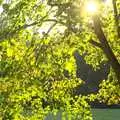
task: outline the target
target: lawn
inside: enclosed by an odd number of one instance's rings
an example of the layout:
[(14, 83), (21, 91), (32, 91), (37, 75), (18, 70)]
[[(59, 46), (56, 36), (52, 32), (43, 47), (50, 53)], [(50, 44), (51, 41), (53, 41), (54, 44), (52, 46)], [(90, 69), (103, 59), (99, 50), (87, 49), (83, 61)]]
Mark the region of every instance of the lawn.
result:
[[(93, 116), (93, 120), (120, 120), (120, 109), (92, 109)], [(49, 114), (45, 120), (62, 120), (61, 117), (61, 116), (62, 115), (60, 111), (55, 118), (54, 118), (52, 114)]]
[(120, 109), (94, 109), (92, 110), (93, 116), (93, 120), (120, 120)]

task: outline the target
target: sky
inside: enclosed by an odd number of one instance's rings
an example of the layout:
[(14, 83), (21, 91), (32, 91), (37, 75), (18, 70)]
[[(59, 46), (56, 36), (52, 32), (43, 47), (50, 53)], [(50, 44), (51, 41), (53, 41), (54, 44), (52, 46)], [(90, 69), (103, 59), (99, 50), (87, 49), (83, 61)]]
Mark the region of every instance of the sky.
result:
[(3, 9), (1, 5), (0, 8), (0, 15), (3, 11)]
[[(48, 23), (44, 25), (39, 29), (38, 33), (39, 32), (41, 35), (44, 31), (46, 33), (50, 27), (52, 25)], [(88, 3), (87, 7), (90, 13), (91, 12), (95, 12), (96, 10), (96, 8), (95, 3)], [(58, 25), (59, 31), (56, 31), (61, 33), (64, 32), (65, 28), (63, 28), (59, 26)], [(104, 2), (108, 5), (109, 3), (110, 5), (111, 0), (105, 0)], [(3, 8), (4, 7), (0, 6), (0, 15), (3, 11)], [(3, 4), (4, 3), (6, 3), (6, 0), (4, 0)], [(57, 29), (56, 28), (56, 30), (57, 30)]]

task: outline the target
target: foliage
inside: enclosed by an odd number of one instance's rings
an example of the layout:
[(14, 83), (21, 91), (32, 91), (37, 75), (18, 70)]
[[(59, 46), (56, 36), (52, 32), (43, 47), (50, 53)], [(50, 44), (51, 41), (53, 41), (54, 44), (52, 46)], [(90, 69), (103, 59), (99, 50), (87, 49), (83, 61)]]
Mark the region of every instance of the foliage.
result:
[(119, 104), (120, 102), (120, 98), (119, 100), (120, 96), (120, 85), (118, 84), (117, 83), (115, 76), (115, 74), (111, 72), (107, 81), (103, 81), (101, 85), (100, 86), (101, 88), (97, 96), (100, 101), (103, 102), (110, 104), (108, 105), (115, 104)]
[[(61, 110), (68, 114), (69, 118), (68, 119), (76, 120), (77, 119), (90, 120), (92, 119), (90, 110), (90, 106), (88, 105), (87, 101), (93, 98), (93, 100), (97, 98), (102, 101), (106, 101), (109, 103), (119, 103), (119, 85), (116, 86), (117, 82), (116, 74), (114, 74), (114, 70), (112, 68), (111, 71), (110, 76), (107, 81), (103, 81), (101, 84), (101, 89), (97, 95), (81, 96), (74, 96), (74, 90), (78, 85), (82, 84), (82, 80), (76, 77), (76, 67), (75, 60), (73, 54), (75, 50), (79, 50), (80, 53), (87, 52), (86, 61), (90, 64), (92, 64), (95, 69), (98, 69), (98, 64), (108, 61), (108, 59), (100, 48), (95, 46), (94, 48), (90, 41), (92, 38), (97, 42), (99, 41), (93, 30), (93, 25), (90, 15), (85, 12), (84, 3), (83, 1), (75, 0), (77, 1), (69, 0), (71, 1), (57, 0), (47, 0), (43, 1), (33, 0), (12, 0), (7, 3), (0, 1), (2, 6), (4, 10), (1, 14), (0, 23), (0, 91), (0, 119), (7, 120), (5, 119), (12, 120), (12, 119), (19, 120), (28, 120), (26, 119), (35, 120), (44, 119), (50, 111), (51, 112), (55, 113)], [(103, 29), (104, 27), (104, 32), (112, 49), (115, 54), (118, 61), (120, 60), (119, 52), (120, 50), (119, 44), (120, 38), (117, 36), (115, 26), (113, 14), (112, 10), (112, 6), (106, 7), (103, 3), (98, 0), (100, 7), (100, 13), (98, 13), (101, 18)], [(47, 31), (42, 30), (41, 27), (46, 28), (47, 25)], [(62, 32), (58, 31), (62, 28)], [(103, 11), (107, 11), (104, 14)], [(119, 3), (117, 7), (119, 8)], [(108, 15), (106, 18), (106, 14)]]

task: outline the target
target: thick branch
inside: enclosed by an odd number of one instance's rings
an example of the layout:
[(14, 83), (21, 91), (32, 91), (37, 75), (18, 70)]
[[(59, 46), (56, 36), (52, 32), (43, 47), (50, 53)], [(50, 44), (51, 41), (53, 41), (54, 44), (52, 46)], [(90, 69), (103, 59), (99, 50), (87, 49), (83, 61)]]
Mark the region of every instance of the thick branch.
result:
[(120, 83), (120, 65), (113, 52), (109, 45), (108, 41), (107, 40), (101, 27), (100, 20), (98, 16), (96, 15), (97, 16), (93, 16), (94, 27), (95, 33), (97, 36), (101, 44), (103, 49), (102, 49), (110, 62), (112, 67), (114, 70), (116, 74), (119, 81)]
[(118, 37), (120, 38), (120, 29), (119, 22), (118, 13), (117, 9), (116, 0), (112, 0), (114, 12), (115, 23), (116, 25)]

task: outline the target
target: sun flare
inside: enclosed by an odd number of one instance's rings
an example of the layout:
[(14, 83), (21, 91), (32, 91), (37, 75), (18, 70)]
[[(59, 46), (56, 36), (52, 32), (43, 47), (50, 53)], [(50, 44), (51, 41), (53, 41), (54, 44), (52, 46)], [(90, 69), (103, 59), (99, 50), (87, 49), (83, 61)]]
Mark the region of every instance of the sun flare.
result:
[(91, 1), (92, 2), (88, 2), (86, 6), (86, 8), (87, 12), (92, 13), (92, 14), (96, 12), (97, 12), (97, 4), (95, 2)]

